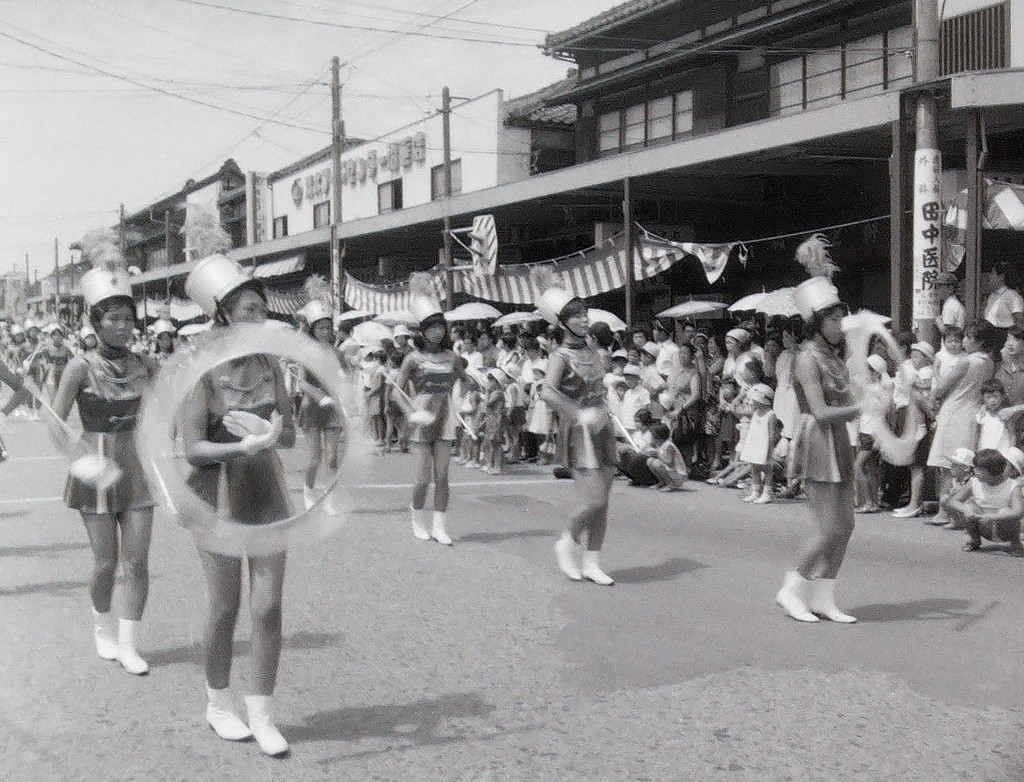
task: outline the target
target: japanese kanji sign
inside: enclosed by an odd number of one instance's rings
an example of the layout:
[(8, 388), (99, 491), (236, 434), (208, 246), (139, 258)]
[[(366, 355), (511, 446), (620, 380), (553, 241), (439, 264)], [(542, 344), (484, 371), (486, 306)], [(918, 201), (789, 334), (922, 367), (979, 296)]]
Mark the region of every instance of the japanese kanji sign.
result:
[(915, 153), (914, 163), (913, 238), (913, 318), (915, 322), (933, 319), (939, 311), (934, 289), (934, 282), (941, 269), (941, 226), (942, 218), (941, 195), (941, 153), (935, 149), (918, 149)]

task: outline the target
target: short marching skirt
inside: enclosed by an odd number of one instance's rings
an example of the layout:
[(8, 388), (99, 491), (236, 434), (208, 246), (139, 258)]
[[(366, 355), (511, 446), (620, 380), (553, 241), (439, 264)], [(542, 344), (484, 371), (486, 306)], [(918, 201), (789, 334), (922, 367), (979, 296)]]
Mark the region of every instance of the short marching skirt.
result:
[(794, 479), (827, 483), (853, 483), (854, 449), (850, 443), (846, 422), (820, 423), (810, 414), (803, 412), (797, 422), (790, 453), (789, 478)]
[(206, 465), (194, 469), (187, 482), (190, 488), (207, 504), (213, 507), (221, 517), (238, 523), (255, 525), (266, 524), (289, 518), (291, 514), (282, 463), (276, 452), (270, 448), (250, 456), (242, 456), (223, 463)]
[(615, 468), (618, 460), (614, 431), (610, 418), (603, 427), (595, 432), (588, 427), (574, 422), (570, 416), (560, 416), (559, 421), (559, 454), (558, 463), (571, 470)]
[(409, 419), (408, 424), (410, 431), (409, 438), (410, 442), (431, 443), (438, 441), (454, 441), (456, 437), (456, 430), (458, 423), (453, 397), (449, 392), (441, 394), (418, 394), (413, 401), (414, 410), (426, 410), (435, 416), (430, 424), (416, 425)]
[(69, 473), (65, 486), (64, 499), (67, 507), (88, 514), (115, 513), (151, 508), (155, 506), (135, 445), (135, 430), (108, 433), (85, 432), (81, 441), (92, 453), (99, 453), (116, 464), (120, 469), (122, 474), (118, 481), (105, 491), (102, 498), (98, 497), (95, 485), (84, 482)]

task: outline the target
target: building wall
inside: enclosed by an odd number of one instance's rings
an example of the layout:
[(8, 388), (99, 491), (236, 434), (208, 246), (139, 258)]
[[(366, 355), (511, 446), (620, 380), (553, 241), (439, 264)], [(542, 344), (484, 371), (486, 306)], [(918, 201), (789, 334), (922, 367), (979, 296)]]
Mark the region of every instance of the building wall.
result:
[[(1024, 68), (1024, 0), (1009, 0), (1009, 7), (1010, 67), (1017, 68)], [(939, 5), (944, 20), (971, 12), (1002, 4), (1003, 0), (945, 0)]]
[[(347, 151), (342, 156), (342, 221), (358, 220), (379, 214), (378, 189), (380, 184), (401, 179), (403, 192), (402, 208), (429, 203), (431, 199), (431, 169), (443, 163), (442, 116), (434, 115)], [(471, 101), (454, 105), (451, 116), (452, 161), (461, 161), (462, 192), (474, 191), (528, 178), (530, 162), (530, 133), (529, 129), (504, 127), (501, 90), (496, 90)], [(331, 200), (331, 163), (329, 154), (305, 168), (269, 183), (269, 203), (264, 231), (267, 237), (273, 237), (273, 223), (276, 218), (287, 216), (288, 235), (314, 230), (314, 205)]]

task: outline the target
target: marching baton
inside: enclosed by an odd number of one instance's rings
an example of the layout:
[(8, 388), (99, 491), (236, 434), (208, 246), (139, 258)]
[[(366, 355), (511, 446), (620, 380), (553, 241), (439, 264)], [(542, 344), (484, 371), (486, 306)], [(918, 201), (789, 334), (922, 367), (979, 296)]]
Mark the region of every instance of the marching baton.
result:
[(608, 413), (612, 420), (617, 426), (631, 447), (639, 454), (640, 450), (636, 443), (619, 418), (609, 410)]
[(479, 439), (478, 436), (470, 425), (466, 422), (458, 411), (455, 411), (455, 415), (458, 422), (463, 426), (466, 431), (470, 436), (472, 440), (476, 441)]

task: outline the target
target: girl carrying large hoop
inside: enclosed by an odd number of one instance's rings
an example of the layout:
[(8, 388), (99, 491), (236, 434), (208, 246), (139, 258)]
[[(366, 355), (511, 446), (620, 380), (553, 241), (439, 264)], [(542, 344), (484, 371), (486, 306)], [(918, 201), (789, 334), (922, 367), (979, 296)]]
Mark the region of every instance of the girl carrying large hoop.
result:
[[(296, 439), (291, 406), (278, 360), (256, 353), (232, 361), (205, 375), (188, 394), (181, 417), (186, 458), (194, 470), (187, 482), (196, 494), (230, 520), (249, 525), (268, 524), (291, 516), (282, 464), (274, 449), (292, 447)], [(197, 549), (207, 583), (209, 602), (204, 634), (204, 664), (208, 701), (205, 719), (222, 739), (236, 741), (254, 736), (261, 750), (269, 756), (283, 756), (290, 748), (274, 724), (272, 706), (282, 643), (282, 597), (287, 554), (283, 551), (267, 555), (230, 556), (207, 550), (202, 533), (195, 533)], [(186, 281), (186, 292), (220, 328), (237, 323), (264, 323), (268, 314), (263, 284), (249, 276), (233, 261), (218, 251), (199, 262)], [(229, 689), (234, 637), (241, 595), (243, 564), (249, 573), (249, 601), (252, 618), (252, 695), (246, 697), (248, 726), (235, 711)]]
[(854, 455), (846, 424), (858, 415), (859, 408), (851, 404), (849, 373), (843, 357), (844, 338), (841, 321), (848, 311), (831, 281), (831, 274), (837, 269), (831, 261), (827, 241), (822, 235), (815, 235), (801, 244), (795, 257), (814, 276), (797, 287), (795, 293), (796, 305), (806, 325), (806, 340), (795, 360), (792, 380), (800, 411), (793, 440), (790, 464), (790, 479), (803, 480), (812, 516), (818, 530), (801, 559), (797, 569), (787, 573), (776, 600), (792, 618), (804, 622), (817, 622), (821, 616), (840, 623), (855, 623), (855, 618), (842, 612), (835, 604), (836, 581), (854, 526)]
[(534, 274), (534, 282), (540, 294), (537, 303), (538, 310), (549, 323), (565, 329), (565, 339), (549, 358), (541, 397), (558, 415), (561, 458), (557, 461), (570, 470), (582, 502), (569, 527), (555, 544), (557, 563), (567, 577), (576, 581), (586, 579), (601, 585), (612, 585), (615, 581), (600, 568), (600, 556), (606, 531), (609, 497), (616, 464), (615, 438), (611, 420), (604, 405), (604, 377), (608, 369), (605, 357), (586, 343), (588, 328), (587, 305), (558, 286), (552, 269), (537, 269)]

